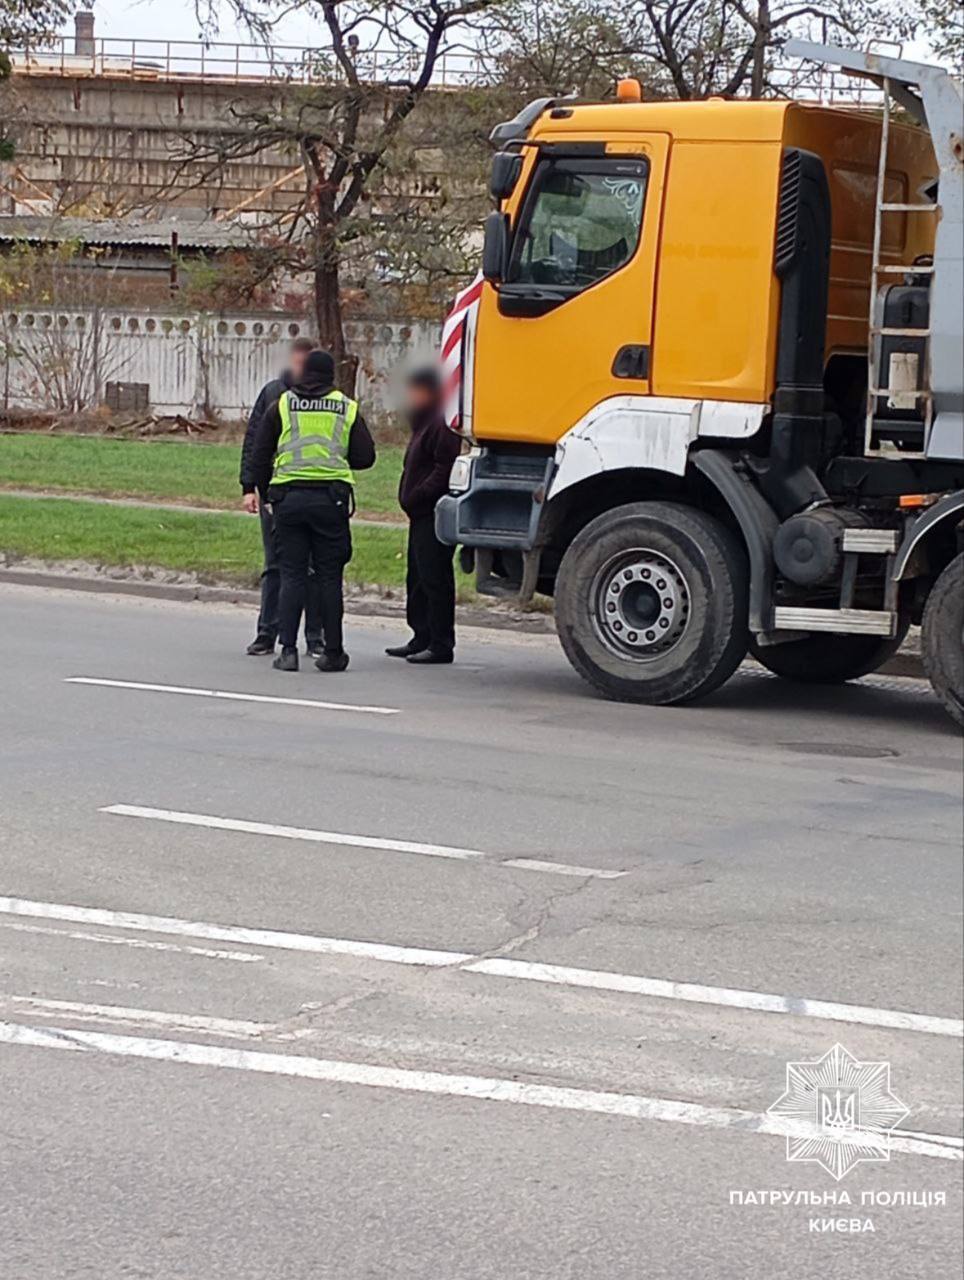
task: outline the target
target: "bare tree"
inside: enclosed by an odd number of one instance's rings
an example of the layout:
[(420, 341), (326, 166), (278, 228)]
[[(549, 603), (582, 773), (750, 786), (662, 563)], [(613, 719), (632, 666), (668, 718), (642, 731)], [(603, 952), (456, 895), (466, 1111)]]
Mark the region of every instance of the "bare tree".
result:
[(906, 37), (916, 20), (909, 0), (828, 0), (827, 4), (802, 0), (634, 0), (629, 9), (638, 54), (652, 62), (664, 74), (667, 90), (680, 99), (701, 98), (716, 94), (728, 96), (744, 92), (756, 97), (786, 85), (785, 77), (774, 77), (784, 43), (794, 35), (811, 35), (845, 44)]
[(126, 363), (107, 326), (115, 267), (84, 254), (78, 244), (65, 242), (38, 248), (22, 242), (0, 258), (0, 349), (6, 365), (5, 394), (9, 394), (9, 373), (14, 362), (20, 369), (22, 388), (39, 402), (67, 413), (78, 413), (100, 402), (106, 382), (121, 373)]
[[(373, 220), (373, 187), (387, 170), (392, 152), (401, 145), (407, 123), (427, 96), (442, 58), (467, 44), (499, 0), (386, 0), (368, 5), (356, 0), (262, 0), (229, 0), (236, 15), (254, 31), (264, 33), (277, 13), (299, 9), (317, 15), (327, 36), (326, 48), (315, 56), (311, 84), (287, 86), (270, 105), (239, 103), (232, 108), (235, 129), (195, 140), (183, 161), (192, 167), (197, 182), (211, 181), (234, 158), (254, 159), (266, 152), (288, 154), (303, 170), (303, 198), (276, 229), (275, 261), (307, 265), (313, 278), (313, 301), (319, 341), (333, 353), (343, 386), (352, 386), (356, 363), (347, 350), (342, 309), (342, 268), (347, 247), (362, 241)], [(206, 30), (217, 24), (217, 4), (206, 4), (199, 15)]]
[(494, 87), (502, 97), (517, 95), (521, 97), (574, 95), (599, 99), (611, 94), (616, 78), (633, 70), (644, 71), (636, 65), (637, 32), (610, 0), (509, 0), (495, 12), (484, 36), (483, 49), (486, 67)]
[(958, 0), (923, 0), (922, 13), (925, 27), (924, 34), (931, 44), (936, 55), (949, 63), (958, 75), (964, 74), (964, 10)]
[[(74, 0), (0, 0), (0, 86), (10, 79), (12, 68), (8, 50), (41, 45), (51, 38), (75, 8)], [(7, 161), (13, 158), (14, 146), (0, 122), (0, 161)]]

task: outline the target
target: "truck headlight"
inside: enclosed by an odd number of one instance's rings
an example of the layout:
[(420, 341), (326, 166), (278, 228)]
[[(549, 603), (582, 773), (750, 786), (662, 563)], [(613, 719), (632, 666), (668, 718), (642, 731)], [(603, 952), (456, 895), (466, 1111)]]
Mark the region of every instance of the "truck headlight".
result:
[(471, 486), (474, 457), (472, 453), (461, 455), (455, 459), (450, 474), (448, 485), (450, 492), (457, 493), (466, 492)]

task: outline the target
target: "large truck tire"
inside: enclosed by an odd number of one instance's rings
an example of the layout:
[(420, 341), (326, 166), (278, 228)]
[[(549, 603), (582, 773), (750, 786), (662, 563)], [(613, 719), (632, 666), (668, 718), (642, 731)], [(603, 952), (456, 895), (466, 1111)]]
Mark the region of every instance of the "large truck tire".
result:
[(923, 616), (921, 633), (923, 665), (934, 690), (952, 719), (964, 728), (964, 551), (951, 561), (938, 578), (928, 597)]
[(899, 622), (895, 637), (817, 633), (804, 639), (771, 645), (761, 646), (751, 639), (749, 652), (762, 665), (776, 675), (793, 682), (812, 685), (833, 685), (859, 678), (877, 670), (896, 653), (905, 638), (909, 623), (909, 616)]
[(741, 544), (719, 521), (697, 509), (673, 503), (645, 502), (625, 505), (603, 513), (581, 530), (565, 553), (556, 581), (555, 604), (557, 628), (564, 651), (575, 670), (600, 693), (612, 699), (659, 705), (684, 703), (706, 695), (728, 679), (745, 655), (748, 642), (747, 619), (748, 568)]

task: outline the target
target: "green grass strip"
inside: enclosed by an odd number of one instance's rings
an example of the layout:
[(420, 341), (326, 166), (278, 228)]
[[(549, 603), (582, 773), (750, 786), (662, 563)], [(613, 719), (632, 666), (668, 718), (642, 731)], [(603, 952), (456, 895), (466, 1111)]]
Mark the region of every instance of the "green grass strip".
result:
[[(28, 433), (0, 434), (0, 487), (150, 499), (217, 508), (239, 507), (241, 494), (238, 478), (240, 445), (174, 441), (134, 441), (82, 436), (56, 436)], [(401, 518), (396, 499), (403, 449), (395, 444), (378, 447), (378, 459), (373, 470), (359, 473), (356, 496), (359, 512)]]

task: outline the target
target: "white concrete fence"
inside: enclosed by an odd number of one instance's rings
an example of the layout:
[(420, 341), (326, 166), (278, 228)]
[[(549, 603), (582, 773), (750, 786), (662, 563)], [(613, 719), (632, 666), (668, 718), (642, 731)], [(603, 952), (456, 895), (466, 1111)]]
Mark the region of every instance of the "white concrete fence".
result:
[[(306, 318), (269, 313), (194, 314), (154, 312), (108, 308), (47, 309), (40, 307), (18, 307), (0, 310), (0, 350), (5, 357), (0, 398), (4, 410), (76, 411), (102, 403), (108, 382), (146, 385), (150, 412), (162, 415), (178, 413), (195, 417), (211, 412), (228, 421), (245, 416), (262, 385), (282, 369), (289, 340), (312, 333)], [(360, 359), (357, 395), (373, 418), (392, 410), (393, 374), (407, 362), (431, 357), (437, 349), (439, 327), (422, 321), (351, 321), (347, 326), (348, 342)]]

